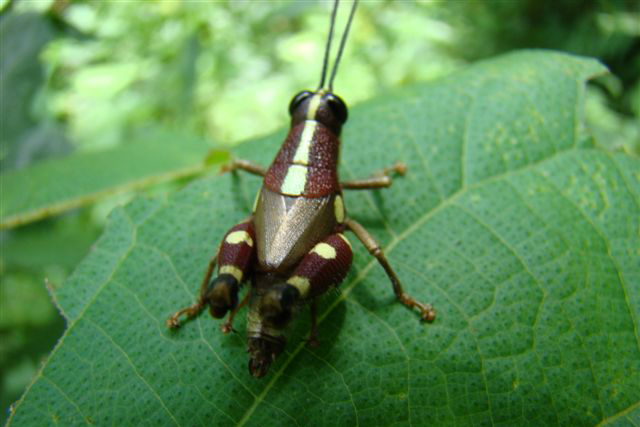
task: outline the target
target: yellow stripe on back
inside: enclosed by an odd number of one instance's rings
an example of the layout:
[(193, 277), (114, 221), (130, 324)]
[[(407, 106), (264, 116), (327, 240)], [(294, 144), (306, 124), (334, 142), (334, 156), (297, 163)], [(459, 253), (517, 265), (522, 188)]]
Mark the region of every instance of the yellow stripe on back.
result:
[(305, 124), (301, 135), (299, 144), (294, 155), (293, 162), (297, 164), (307, 165), (308, 164), (310, 149), (317, 123), (315, 116), (320, 104), (322, 97), (320, 94), (315, 94), (312, 98), (309, 103), (307, 111)]
[(308, 165), (310, 151), (314, 133), (316, 129), (317, 122), (313, 120), (306, 120), (301, 135), (299, 144), (294, 155), (293, 161), (295, 164)]
[(323, 95), (319, 93), (320, 94), (315, 94), (310, 101), (309, 104), (307, 111), (306, 119), (309, 120), (315, 120), (315, 115), (320, 104)]
[(306, 184), (307, 168), (306, 166), (293, 164), (288, 167), (287, 173), (281, 187), (281, 193), (286, 195), (297, 196), (302, 195)]
[(334, 214), (336, 219), (339, 224), (343, 223), (345, 215), (344, 206), (344, 204), (341, 196), (340, 195), (336, 195), (334, 202)]
[(301, 134), (299, 143), (293, 158), (293, 164), (289, 165), (288, 169), (282, 184), (280, 190), (284, 195), (298, 196), (303, 194), (307, 179), (307, 168), (314, 134), (318, 123), (315, 119), (316, 112), (319, 107), (322, 98), (322, 94), (315, 94), (310, 101), (303, 130)]

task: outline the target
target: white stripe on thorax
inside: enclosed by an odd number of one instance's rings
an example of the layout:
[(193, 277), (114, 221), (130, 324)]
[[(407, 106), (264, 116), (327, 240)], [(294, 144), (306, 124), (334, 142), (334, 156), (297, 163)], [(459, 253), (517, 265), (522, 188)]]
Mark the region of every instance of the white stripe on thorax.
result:
[(314, 133), (317, 126), (317, 122), (314, 118), (319, 107), (322, 96), (323, 95), (317, 94), (312, 97), (309, 103), (306, 116), (306, 119), (303, 130), (301, 134), (300, 141), (295, 153), (293, 160), (294, 163), (306, 165), (308, 164), (309, 156)]
[(281, 187), (281, 192), (288, 195), (299, 195), (303, 194), (307, 179), (307, 168), (314, 134), (318, 123), (315, 119), (316, 112), (319, 107), (322, 96), (321, 94), (315, 94), (310, 101), (303, 130), (301, 134), (299, 143), (293, 158), (293, 164), (289, 166)]
[(283, 182), (280, 190), (283, 194), (288, 195), (295, 196), (303, 194), (306, 183), (307, 170), (307, 166), (294, 164), (290, 164), (287, 170), (287, 173)]
[(293, 158), (293, 163), (303, 165), (308, 165), (310, 151), (313, 138), (317, 125), (317, 122), (314, 120), (306, 120), (304, 126), (303, 130), (301, 134), (300, 141)]

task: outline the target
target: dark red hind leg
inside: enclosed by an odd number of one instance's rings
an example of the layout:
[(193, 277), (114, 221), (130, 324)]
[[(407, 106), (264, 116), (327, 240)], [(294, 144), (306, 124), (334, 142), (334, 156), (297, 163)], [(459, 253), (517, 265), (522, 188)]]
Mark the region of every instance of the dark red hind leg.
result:
[[(171, 316), (166, 323), (169, 328), (175, 328), (180, 326), (180, 317), (185, 314), (188, 319), (196, 317), (208, 304), (210, 313), (213, 317), (220, 318), (224, 317), (229, 310), (234, 310), (238, 303), (238, 293), (240, 286), (247, 276), (252, 265), (252, 261), (255, 254), (255, 234), (253, 224), (250, 219), (231, 228), (226, 234), (216, 255), (210, 262), (202, 282), (198, 301), (191, 306), (180, 310)], [(211, 277), (216, 264), (218, 264), (218, 275), (211, 281)], [(231, 330), (231, 324), (227, 321), (227, 327)]]
[[(273, 287), (262, 297), (261, 310), (264, 317), (271, 320), (275, 324), (285, 323), (291, 317), (291, 310), (295, 303), (304, 300), (311, 300), (314, 305), (313, 299), (340, 283), (346, 275), (352, 262), (352, 252), (350, 243), (342, 233), (337, 233), (329, 236), (317, 244), (305, 255), (286, 282)], [(315, 317), (315, 311), (312, 305), (312, 316)]]
[(341, 232), (329, 236), (314, 246), (308, 254), (303, 258), (286, 283), (294, 287), (299, 291), (301, 299), (315, 298), (341, 282), (349, 271), (353, 256), (350, 242)]

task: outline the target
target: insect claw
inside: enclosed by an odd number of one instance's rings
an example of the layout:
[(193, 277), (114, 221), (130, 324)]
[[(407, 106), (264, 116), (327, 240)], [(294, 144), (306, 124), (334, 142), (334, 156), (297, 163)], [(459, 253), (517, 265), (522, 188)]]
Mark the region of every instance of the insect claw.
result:
[(196, 316), (201, 312), (204, 305), (202, 301), (198, 301), (198, 302), (188, 307), (182, 309), (178, 311), (172, 315), (166, 320), (165, 324), (167, 328), (172, 329), (178, 329), (181, 325), (180, 318), (184, 313), (186, 316), (186, 320), (190, 320)]
[(167, 328), (172, 329), (176, 329), (180, 327), (180, 323), (179, 318), (174, 315), (168, 318), (165, 323)]
[(431, 305), (428, 304), (428, 305), (420, 307), (421, 314), (421, 318), (422, 320), (428, 322), (426, 323), (431, 323), (435, 320), (436, 316), (436, 312)]
[(397, 162), (393, 167), (393, 171), (402, 176), (404, 176), (405, 175), (407, 171), (407, 167), (405, 163), (401, 162)]
[(226, 322), (220, 325), (220, 329), (223, 334), (227, 334), (231, 332), (237, 333), (237, 330), (233, 328), (231, 323), (230, 322)]

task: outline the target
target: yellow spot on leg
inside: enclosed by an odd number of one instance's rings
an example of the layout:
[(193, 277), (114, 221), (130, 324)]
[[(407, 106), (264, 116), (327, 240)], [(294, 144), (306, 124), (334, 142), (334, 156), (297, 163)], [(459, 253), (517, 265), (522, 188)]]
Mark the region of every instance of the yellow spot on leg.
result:
[(225, 265), (220, 267), (219, 272), (220, 276), (222, 274), (228, 274), (232, 275), (240, 284), (242, 282), (243, 272), (238, 268), (234, 266), (230, 265)]
[(298, 289), (302, 298), (305, 298), (308, 294), (310, 286), (310, 282), (308, 279), (301, 276), (293, 276), (286, 282)]
[(317, 254), (321, 257), (328, 260), (336, 258), (337, 253), (336, 252), (335, 248), (330, 245), (326, 243), (319, 243), (310, 251)]
[(251, 247), (253, 247), (253, 240), (247, 232), (243, 230), (239, 230), (231, 233), (226, 237), (225, 242), (230, 244), (234, 244), (245, 243)]
[(336, 219), (338, 223), (343, 223), (345, 215), (344, 206), (344, 204), (341, 196), (337, 195), (335, 198), (334, 203), (334, 212)]

